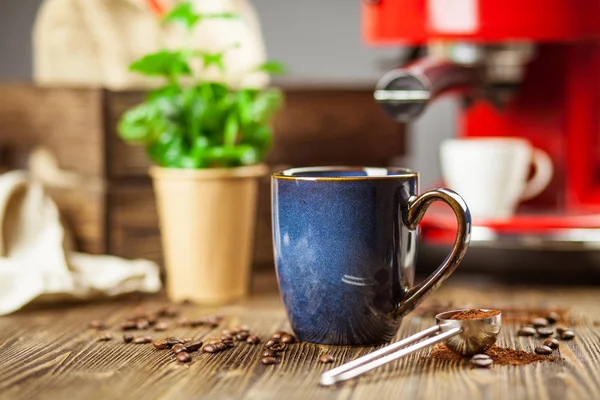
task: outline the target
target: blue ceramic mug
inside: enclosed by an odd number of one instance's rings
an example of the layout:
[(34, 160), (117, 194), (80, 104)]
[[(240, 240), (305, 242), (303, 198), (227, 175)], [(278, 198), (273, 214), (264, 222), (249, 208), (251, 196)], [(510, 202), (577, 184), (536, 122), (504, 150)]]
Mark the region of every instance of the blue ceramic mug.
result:
[[(467, 205), (459, 195), (448, 189), (432, 189), (418, 196), (418, 173), (397, 168), (311, 167), (286, 170), (272, 174), (272, 201), (274, 248), (279, 286), (292, 328), (299, 339), (315, 343), (345, 345), (377, 344), (389, 341), (397, 332), (402, 316), (414, 309), (425, 297), (450, 276), (464, 256), (470, 239), (471, 219)], [(438, 200), (447, 203), (453, 210), (458, 220), (457, 237), (451, 252), (441, 266), (423, 282), (414, 285), (414, 270), (418, 224), (430, 204)]]

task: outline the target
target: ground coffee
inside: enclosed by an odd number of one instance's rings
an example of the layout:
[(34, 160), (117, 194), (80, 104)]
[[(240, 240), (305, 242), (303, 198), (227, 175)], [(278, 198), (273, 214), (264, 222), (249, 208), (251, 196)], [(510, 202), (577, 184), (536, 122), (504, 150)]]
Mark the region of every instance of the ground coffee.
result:
[[(555, 361), (556, 357), (526, 352), (527, 351), (504, 348), (494, 345), (485, 352), (493, 361), (495, 364), (502, 365), (524, 365), (541, 361)], [(469, 359), (469, 357), (465, 357), (453, 352), (444, 344), (440, 344), (435, 347), (430, 354), (430, 357), (436, 359), (446, 361), (465, 361)]]
[(500, 314), (500, 311), (494, 310), (489, 310), (487, 311), (479, 309), (471, 309), (467, 310), (460, 311), (452, 315), (449, 319), (454, 320), (464, 320), (475, 319), (488, 318)]

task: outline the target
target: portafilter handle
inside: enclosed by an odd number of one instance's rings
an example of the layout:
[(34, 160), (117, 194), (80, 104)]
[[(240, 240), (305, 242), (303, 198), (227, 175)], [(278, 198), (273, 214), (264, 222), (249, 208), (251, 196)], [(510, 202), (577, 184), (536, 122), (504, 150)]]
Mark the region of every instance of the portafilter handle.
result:
[(421, 114), (429, 102), (441, 95), (450, 92), (456, 92), (465, 93), (473, 90), (480, 86), (481, 80), (479, 70), (474, 66), (460, 65), (447, 60), (427, 57), (418, 60), (404, 67), (393, 70), (384, 75), (377, 85), (374, 94), (375, 100), (380, 103), (386, 113), (399, 122), (407, 122)]

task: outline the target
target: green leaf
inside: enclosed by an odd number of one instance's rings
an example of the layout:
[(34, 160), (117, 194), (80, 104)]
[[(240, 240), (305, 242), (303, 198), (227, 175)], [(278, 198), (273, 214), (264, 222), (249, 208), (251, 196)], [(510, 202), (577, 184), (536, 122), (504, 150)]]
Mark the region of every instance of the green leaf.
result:
[(220, 13), (202, 13), (198, 16), (202, 19), (237, 19), (241, 17), (240, 14), (231, 12), (224, 12)]
[(189, 0), (175, 5), (163, 18), (163, 22), (173, 22), (182, 24), (186, 29), (191, 30), (201, 18), (200, 14), (195, 13), (192, 4)]
[(228, 115), (225, 123), (224, 132), (224, 144), (227, 146), (234, 146), (237, 140), (238, 135), (239, 131), (239, 125), (236, 113), (233, 112)]
[(180, 52), (163, 50), (153, 54), (149, 54), (132, 63), (129, 68), (132, 71), (151, 76), (165, 76), (171, 78), (183, 75), (190, 75), (191, 71), (186, 56)]
[(260, 124), (266, 124), (271, 120), (276, 112), (283, 104), (283, 94), (278, 89), (267, 89), (269, 90), (264, 90), (258, 93), (252, 104), (252, 118), (255, 123)]
[(125, 141), (136, 144), (141, 144), (150, 142), (156, 139), (161, 132), (169, 124), (155, 103), (146, 102), (130, 109), (124, 113), (119, 122), (117, 128), (120, 135)]
[(197, 52), (197, 54), (201, 59), (204, 68), (208, 68), (212, 66), (216, 66), (221, 73), (225, 72), (225, 67), (223, 59), (223, 52), (215, 53), (201, 52)]
[(250, 165), (255, 164), (259, 162), (259, 152), (253, 147), (249, 145), (240, 145), (235, 148), (236, 152), (235, 157), (236, 155), (235, 163), (239, 165)]
[(286, 67), (282, 62), (274, 61), (268, 61), (263, 64), (259, 65), (257, 68), (257, 70), (265, 72), (272, 75), (281, 75), (286, 73)]

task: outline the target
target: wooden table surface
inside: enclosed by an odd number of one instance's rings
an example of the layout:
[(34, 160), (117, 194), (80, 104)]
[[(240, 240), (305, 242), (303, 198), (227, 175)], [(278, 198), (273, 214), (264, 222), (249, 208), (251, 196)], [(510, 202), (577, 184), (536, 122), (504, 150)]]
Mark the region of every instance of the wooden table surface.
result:
[[(600, 288), (522, 288), (456, 281), (447, 284), (433, 296), (437, 300), (457, 304), (498, 307), (566, 308), (575, 324), (576, 340), (561, 343), (561, 360), (522, 366), (495, 366), (489, 370), (473, 369), (464, 363), (433, 360), (428, 357), (429, 350), (425, 350), (352, 381), (333, 387), (320, 387), (318, 381), (320, 373), (367, 352), (373, 348), (323, 346), (306, 343), (292, 345), (284, 354), (280, 365), (266, 366), (259, 363), (262, 346), (239, 344), (233, 349), (217, 354), (200, 354), (189, 364), (179, 364), (169, 351), (158, 351), (148, 344), (124, 344), (117, 326), (136, 305), (142, 305), (151, 311), (166, 304), (160, 299), (126, 300), (33, 309), (0, 318), (0, 398), (13, 399), (243, 399), (460, 399), (600, 399)], [(147, 332), (156, 338), (171, 335), (209, 337), (226, 327), (244, 324), (263, 339), (275, 331), (288, 328), (285, 313), (276, 292), (270, 290), (243, 303), (215, 309), (189, 305), (178, 306), (184, 316), (194, 318), (221, 312), (225, 317), (219, 328), (172, 328), (163, 333)], [(516, 338), (514, 324), (504, 324), (498, 344), (532, 351), (539, 339)], [(433, 318), (414, 313), (404, 320), (397, 337), (405, 336), (432, 325)], [(108, 342), (97, 342), (98, 333), (86, 327), (91, 319), (102, 319), (108, 323), (115, 338)], [(336, 359), (335, 364), (323, 365), (316, 361), (322, 352), (330, 352)]]

